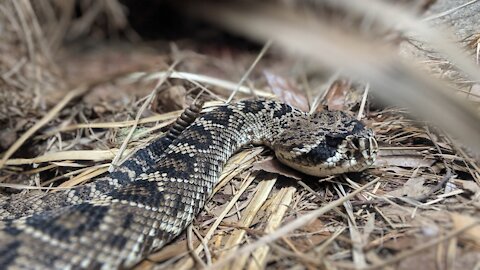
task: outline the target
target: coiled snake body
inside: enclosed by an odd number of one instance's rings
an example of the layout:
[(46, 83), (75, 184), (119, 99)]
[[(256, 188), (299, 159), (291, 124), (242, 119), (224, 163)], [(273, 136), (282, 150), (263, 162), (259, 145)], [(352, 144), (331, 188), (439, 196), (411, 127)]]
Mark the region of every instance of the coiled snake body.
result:
[(258, 101), (244, 101), (220, 107), (199, 117), (192, 123), (185, 122), (180, 134), (174, 134), (157, 140), (140, 150), (107, 177), (91, 184), (68, 191), (54, 193), (29, 200), (30, 206), (15, 203), (11, 198), (1, 202), (0, 217), (5, 219), (0, 225), (0, 267), (7, 268), (109, 269), (132, 266), (154, 250), (161, 248), (179, 234), (201, 210), (212, 191), (228, 158), (242, 147), (251, 144), (263, 144), (272, 148), (280, 161), (305, 173), (321, 176), (352, 171), (361, 171), (374, 163), (377, 147), (372, 131), (356, 120), (341, 112), (326, 111), (310, 115), (279, 102), (262, 100)]

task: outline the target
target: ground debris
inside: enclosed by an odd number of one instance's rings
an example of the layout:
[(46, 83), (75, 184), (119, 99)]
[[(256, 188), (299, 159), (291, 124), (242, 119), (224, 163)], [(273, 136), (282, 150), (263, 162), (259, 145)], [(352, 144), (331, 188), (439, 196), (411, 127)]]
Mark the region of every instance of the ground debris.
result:
[[(153, 254), (138, 265), (136, 269), (176, 268), (189, 269), (203, 264), (224, 269), (355, 269), (362, 265), (367, 269), (417, 269), (419, 264), (426, 269), (473, 269), (479, 266), (480, 243), (479, 224), (480, 208), (480, 164), (475, 152), (432, 124), (415, 118), (406, 108), (383, 105), (374, 106), (368, 91), (370, 85), (350, 78), (313, 69), (298, 59), (271, 49), (264, 55), (259, 56), (260, 46), (247, 40), (245, 44), (223, 33), (212, 41), (187, 36), (171, 42), (144, 41), (139, 44), (122, 41), (115, 45), (106, 40), (99, 45), (93, 45), (91, 40), (76, 45), (48, 39), (54, 28), (45, 29), (45, 40), (33, 33), (35, 59), (30, 58), (26, 38), (9, 28), (13, 24), (0, 22), (7, 26), (2, 35), (10, 46), (0, 48), (0, 132), (2, 157), (15, 142), (42, 118), (48, 116), (47, 121), (27, 138), (6, 161), (0, 172), (0, 186), (4, 195), (20, 192), (26, 196), (58, 187), (72, 187), (92, 181), (106, 172), (113, 159), (127, 157), (134, 149), (163, 134), (185, 107), (199, 98), (206, 101), (205, 111), (221, 104), (237, 89), (234, 100), (259, 96), (274, 96), (303, 110), (342, 109), (354, 114), (375, 131), (380, 147), (379, 157), (374, 167), (364, 172), (320, 179), (305, 176), (278, 164), (270, 151), (257, 146), (239, 152), (229, 161), (210, 201), (192, 225), (193, 238), (183, 234), (169, 246)], [(114, 13), (106, 25), (115, 26), (113, 32), (101, 31), (102, 19), (95, 18), (88, 27), (75, 20), (68, 28), (76, 31), (64, 34), (66, 40), (85, 35), (91, 30), (93, 36), (116, 36), (119, 28), (133, 35), (122, 22), (123, 13)], [(317, 210), (326, 208), (323, 214), (284, 233), (274, 241), (262, 242), (264, 238)], [(470, 83), (469, 90), (459, 91), (458, 96), (478, 105), (479, 84), (462, 81), (462, 86)], [(49, 116), (53, 107), (74, 91), (85, 85), (91, 86), (64, 104), (61, 110)], [(60, 48), (59, 55), (45, 53), (43, 48), (46, 41)], [(99, 14), (118, 12), (117, 1), (110, 1), (116, 5), (105, 7)], [(236, 84), (250, 68), (251, 72), (241, 88)], [(170, 68), (176, 71), (175, 76), (161, 80)], [(4, 1), (0, 7), (14, 8), (13, 1)], [(352, 197), (344, 198), (365, 187), (369, 187)], [(237, 253), (252, 246), (249, 254)], [(478, 49), (478, 40), (471, 45), (471, 49)]]

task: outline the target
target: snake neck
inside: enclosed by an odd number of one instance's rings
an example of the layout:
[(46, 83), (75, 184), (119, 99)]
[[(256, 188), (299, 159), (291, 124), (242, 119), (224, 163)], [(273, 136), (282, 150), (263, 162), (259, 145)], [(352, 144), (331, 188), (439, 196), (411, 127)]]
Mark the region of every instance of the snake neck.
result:
[(193, 133), (211, 134), (210, 140), (196, 141), (201, 146), (206, 147), (209, 142), (213, 151), (219, 145), (224, 146), (222, 160), (226, 162), (228, 158), (241, 148), (250, 144), (271, 146), (273, 141), (286, 130), (297, 123), (292, 119), (307, 118), (307, 113), (303, 112), (288, 105), (274, 101), (260, 100), (246, 100), (233, 105), (229, 105), (221, 107), (202, 116), (192, 125), (186, 129), (185, 136), (181, 136), (172, 145), (178, 143), (189, 144), (189, 139), (185, 140), (185, 137), (189, 137)]

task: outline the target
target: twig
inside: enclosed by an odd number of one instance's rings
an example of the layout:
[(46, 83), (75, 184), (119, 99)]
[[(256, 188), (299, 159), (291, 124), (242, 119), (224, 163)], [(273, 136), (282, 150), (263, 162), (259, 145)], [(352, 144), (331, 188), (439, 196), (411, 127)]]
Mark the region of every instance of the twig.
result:
[[(352, 206), (350, 201), (344, 201), (343, 205), (348, 216), (348, 226), (350, 234), (352, 249), (352, 255), (354, 264), (361, 268), (367, 265), (366, 262), (365, 255), (363, 251), (363, 247), (364, 245), (359, 232), (358, 227), (356, 223), (356, 219), (354, 215)], [(342, 184), (337, 183), (334, 187), (340, 197), (346, 195), (345, 191)]]
[(406, 202), (407, 200), (411, 200), (421, 202), (425, 202), (432, 195), (436, 192), (443, 188), (444, 185), (451, 179), (452, 175), (453, 175), (449, 169), (447, 169), (447, 172), (437, 184), (425, 194), (415, 197), (404, 197), (382, 198), (378, 198), (373, 200), (358, 202), (360, 201), (352, 202), (353, 207), (354, 206), (361, 206), (368, 205), (366, 206), (380, 205), (387, 204), (389, 200), (390, 201), (395, 203), (402, 204)]
[(477, 0), (473, 0), (471, 1), (466, 3), (448, 10), (425, 18), (424, 17), (423, 21), (428, 21), (440, 18), (451, 14), (459, 10), (477, 2), (479, 1)]
[[(438, 184), (432, 189), (428, 192), (422, 196), (420, 196), (419, 201), (423, 201), (427, 199), (434, 193), (439, 190), (443, 188), (445, 186), (452, 176), (452, 173), (450, 168), (446, 162), (443, 158), (442, 161), (446, 170), (446, 174)], [(442, 153), (441, 149), (440, 147), (433, 137), (428, 127), (429, 126), (425, 126), (425, 129), (431, 141), (434, 145), (436, 147), (437, 151), (441, 156)]]
[(359, 110), (357, 118), (357, 120), (361, 120), (363, 117), (363, 112), (365, 107), (368, 94), (369, 93), (370, 85), (368, 82), (365, 87), (364, 93), (362, 99)]
[[(270, 47), (273, 41), (269, 40), (265, 43), (265, 44), (260, 52), (254, 61), (249, 68), (242, 77), (238, 83), (236, 88), (235, 89), (231, 94), (228, 99), (226, 103), (230, 103), (243, 84), (244, 82), (248, 77), (252, 71), (254, 67), (255, 67), (266, 52)], [(255, 98), (257, 98), (254, 91), (251, 90), (251, 94), (255, 96)]]
[(5, 162), (5, 165), (24, 165), (38, 163), (50, 162), (68, 160), (77, 160), (100, 161), (112, 159), (114, 155), (118, 152), (118, 149), (112, 148), (105, 150), (79, 150), (61, 151), (49, 153), (33, 158), (28, 159), (24, 158), (14, 159), (10, 159)]
[[(435, 193), (443, 188), (451, 178), (452, 178), (453, 174), (450, 168), (443, 158), (442, 161), (446, 170), (446, 173), (438, 183), (426, 193), (416, 197), (400, 197), (388, 199), (394, 202), (399, 204), (403, 203), (407, 200), (411, 200), (421, 202), (425, 202)], [(380, 198), (365, 202), (352, 202), (352, 205), (356, 206), (363, 205), (369, 205), (369, 206), (378, 204), (387, 203), (386, 198)], [(428, 127), (426, 125), (425, 129), (431, 141), (434, 145), (439, 154), (443, 154), (440, 147), (436, 142), (433, 137)]]
[(426, 243), (421, 244), (414, 248), (400, 253), (396, 256), (392, 258), (375, 265), (369, 266), (363, 269), (364, 270), (382, 269), (386, 266), (393, 264), (403, 259), (418, 253), (423, 250), (427, 249), (449, 239), (458, 235), (466, 231), (471, 228), (480, 224), (480, 220), (476, 220), (476, 221), (472, 223), (453, 231), (448, 233), (443, 236), (434, 239)]
[(6, 162), (23, 144), (27, 140), (37, 131), (51, 120), (72, 100), (84, 94), (89, 91), (93, 87), (85, 86), (80, 86), (72, 91), (68, 92), (68, 94), (55, 106), (41, 119), (33, 126), (29, 129), (12, 145), (10, 147), (5, 153), (2, 158), (0, 162), (0, 170), (4, 166)]
[(152, 101), (156, 95), (160, 87), (166, 80), (173, 71), (175, 66), (179, 63), (179, 59), (170, 66), (166, 74), (158, 80), (154, 88), (140, 108), (136, 115), (134, 123), (125, 139), (124, 140), (116, 156), (114, 157), (108, 170), (110, 173), (114, 169), (117, 164), (122, 156), (123, 153), (127, 147), (128, 143), (133, 135), (133, 134), (137, 127), (141, 116), (143, 112)]
[[(233, 82), (220, 79), (199, 74), (190, 73), (184, 72), (175, 72), (170, 73), (169, 78), (179, 79), (191, 81), (208, 84), (229, 90), (234, 91), (237, 87), (239, 85)], [(159, 78), (164, 76), (167, 72), (144, 73), (146, 72), (135, 72), (130, 75), (124, 82), (129, 83), (133, 81), (137, 81), (143, 79), (147, 81)], [(263, 91), (259, 89), (254, 89), (244, 86), (240, 86), (238, 91), (247, 94), (253, 91), (257, 96), (266, 97), (272, 97), (273, 94)]]
[(27, 140), (36, 132), (42, 127), (48, 123), (56, 115), (72, 100), (86, 94), (87, 93), (97, 86), (124, 76), (128, 73), (121, 72), (111, 76), (94, 81), (80, 86), (68, 92), (68, 94), (43, 117), (33, 126), (29, 129), (12, 145), (10, 147), (5, 153), (0, 161), (0, 169), (2, 169), (7, 161), (23, 144)]
[(480, 65), (480, 41), (478, 44), (477, 42), (476, 53), (476, 64), (479, 65)]
[[(215, 221), (210, 227), (205, 235), (203, 240), (208, 242), (213, 235), (216, 229), (220, 224), (224, 218), (233, 207), (237, 201), (251, 183), (255, 180), (255, 176), (248, 175), (244, 178), (246, 179), (239, 190), (227, 205), (223, 211), (219, 215)], [(193, 266), (193, 262), (190, 260), (188, 260), (177, 268), (179, 269), (191, 269)], [(201, 252), (203, 248), (203, 245), (198, 245), (196, 249), (192, 252), (198, 253), (197, 254)]]
[[(321, 196), (318, 192), (315, 191), (305, 183), (301, 180), (298, 180), (297, 183), (307, 190), (309, 192), (312, 194), (324, 204), (325, 204), (329, 203), (325, 200), (325, 198)], [(343, 213), (340, 209), (341, 208), (337, 207), (333, 209), (338, 215), (345, 219), (348, 219), (348, 216)]]
[(345, 201), (349, 200), (367, 188), (375, 184), (379, 179), (375, 179), (367, 184), (344, 197), (338, 199), (330, 203), (319, 209), (310, 212), (305, 215), (300, 217), (288, 224), (283, 226), (279, 229), (269, 234), (262, 237), (258, 240), (252, 244), (241, 248), (236, 252), (229, 255), (225, 258), (210, 267), (210, 269), (217, 269), (223, 266), (227, 263), (233, 260), (240, 255), (247, 254), (251, 252), (261, 246), (272, 242), (280, 238), (290, 231), (294, 230), (303, 226), (310, 222), (317, 217), (322, 215), (336, 207), (342, 205)]
[(206, 268), (206, 264), (201, 260), (197, 253), (196, 253), (192, 243), (192, 229), (193, 225), (191, 223), (188, 227), (187, 232), (187, 244), (189, 251), (189, 253), (195, 261), (201, 270)]
[(302, 263), (307, 264), (311, 267), (307, 268), (308, 269), (312, 269), (319, 268), (320, 264), (322, 263), (315, 259), (317, 258), (308, 256), (297, 251), (293, 251), (293, 252), (277, 244), (272, 244), (272, 249), (273, 249), (285, 256), (293, 257), (297, 259)]
[(207, 262), (207, 265), (211, 265), (212, 263), (211, 254), (209, 250), (207, 241), (205, 241), (205, 240), (200, 233), (196, 227), (192, 225), (192, 229), (196, 236), (200, 241), (200, 242), (203, 246), (203, 248)]
[(319, 96), (315, 97), (313, 101), (309, 112), (310, 114), (314, 113), (317, 109), (317, 107), (325, 101), (326, 96), (328, 93), (328, 91), (338, 79), (341, 75), (341, 70), (338, 70), (329, 78), (326, 84), (321, 85), (322, 90), (321, 90)]

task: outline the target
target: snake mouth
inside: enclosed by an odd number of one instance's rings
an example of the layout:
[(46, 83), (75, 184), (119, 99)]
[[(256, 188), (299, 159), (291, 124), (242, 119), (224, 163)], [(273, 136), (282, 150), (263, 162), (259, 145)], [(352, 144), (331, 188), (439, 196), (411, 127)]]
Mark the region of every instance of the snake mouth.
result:
[(366, 165), (372, 165), (376, 158), (378, 151), (378, 144), (376, 140), (373, 136), (369, 137), (356, 138), (352, 135), (346, 137), (338, 147), (335, 157), (327, 159), (327, 162), (332, 162), (337, 163), (343, 160), (344, 162), (343, 166), (348, 166), (345, 162), (355, 163), (362, 162)]
[(358, 172), (366, 169), (372, 166), (376, 159), (378, 151), (378, 144), (373, 135), (368, 137), (357, 137), (353, 135), (349, 135), (343, 139), (329, 152), (331, 153), (329, 157), (319, 157), (312, 151), (292, 158), (292, 155), (284, 155), (281, 153), (277, 153), (277, 158), (283, 163), (297, 170), (307, 174), (321, 177), (349, 172)]

